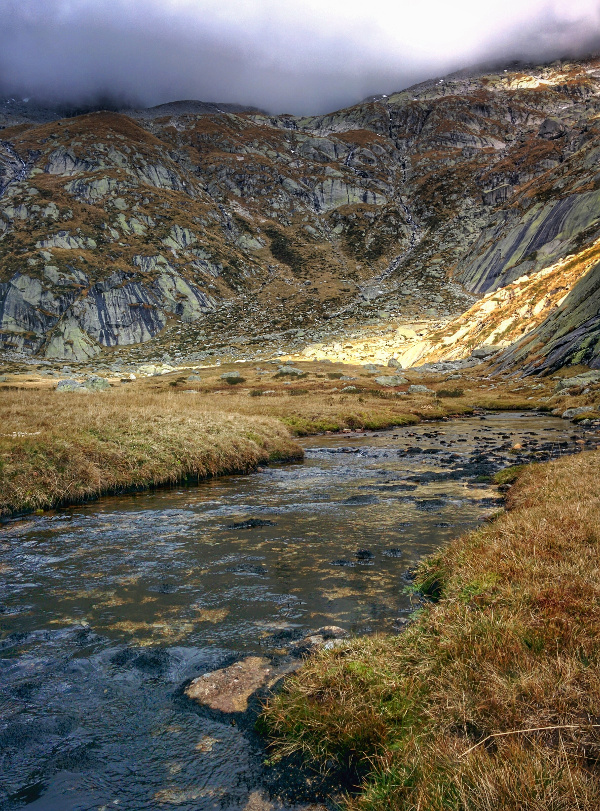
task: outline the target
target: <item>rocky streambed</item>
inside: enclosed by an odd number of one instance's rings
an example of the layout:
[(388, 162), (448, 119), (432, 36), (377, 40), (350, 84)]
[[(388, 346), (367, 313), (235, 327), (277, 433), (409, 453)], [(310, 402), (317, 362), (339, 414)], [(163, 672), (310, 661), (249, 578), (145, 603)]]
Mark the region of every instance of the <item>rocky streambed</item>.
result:
[(4, 524), (0, 540), (0, 808), (75, 811), (112, 808), (140, 809), (293, 808), (316, 800), (316, 787), (264, 766), (264, 747), (252, 728), (260, 695), (319, 644), (339, 644), (344, 634), (400, 631), (414, 606), (407, 573), (425, 553), (485, 519), (500, 507), (501, 495), (488, 478), (502, 467), (597, 446), (600, 436), (547, 415), (496, 414), (375, 433), (320, 436), (305, 440), (305, 463), (265, 469), (249, 477), (228, 477), (194, 486), (118, 498)]

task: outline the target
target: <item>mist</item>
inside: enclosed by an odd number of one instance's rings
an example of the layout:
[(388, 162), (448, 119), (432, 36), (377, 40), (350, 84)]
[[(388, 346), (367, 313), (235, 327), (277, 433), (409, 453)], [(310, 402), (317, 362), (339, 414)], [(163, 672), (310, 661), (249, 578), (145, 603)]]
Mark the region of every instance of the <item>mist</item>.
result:
[(134, 106), (148, 106), (184, 98), (246, 104), (277, 112), (301, 114), (329, 112), (373, 94), (394, 92), (422, 80), (475, 64), (517, 61), (539, 62), (590, 54), (600, 51), (600, 3), (596, 0), (482, 0), (476, 3), (465, 0), (410, 0), (358, 2), (354, 0), (123, 0), (4, 0), (0, 14), (0, 96), (29, 97), (52, 103), (84, 105), (100, 97)]

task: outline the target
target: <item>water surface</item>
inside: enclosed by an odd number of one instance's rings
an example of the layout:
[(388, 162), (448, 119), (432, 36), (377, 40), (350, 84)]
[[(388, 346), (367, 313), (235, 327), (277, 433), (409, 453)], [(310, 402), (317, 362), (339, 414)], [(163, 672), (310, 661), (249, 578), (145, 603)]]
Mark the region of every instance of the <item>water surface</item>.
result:
[(562, 420), (546, 416), (490, 415), (384, 432), (314, 437), (305, 441), (305, 463), (268, 468), (253, 475), (222, 478), (196, 486), (114, 498), (6, 525), (0, 538), (0, 570), (4, 579), (0, 595), (0, 808), (63, 811), (121, 808), (131, 811), (177, 807), (186, 811), (243, 806), (261, 781), (260, 750), (241, 725), (211, 715), (182, 698), (181, 687), (187, 680), (254, 651), (276, 655), (318, 626), (336, 623), (354, 634), (397, 630), (412, 607), (405, 574), (423, 555), (481, 521), (499, 508), (498, 494), (486, 478), (508, 463), (553, 457), (596, 441)]

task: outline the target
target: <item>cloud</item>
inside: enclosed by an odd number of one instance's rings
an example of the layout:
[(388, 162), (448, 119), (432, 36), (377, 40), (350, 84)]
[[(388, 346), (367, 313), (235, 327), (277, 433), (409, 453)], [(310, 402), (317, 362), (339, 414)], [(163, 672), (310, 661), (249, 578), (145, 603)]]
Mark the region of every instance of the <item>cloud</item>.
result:
[(104, 94), (146, 105), (184, 98), (253, 104), (276, 112), (323, 112), (352, 103), (368, 95), (397, 90), (424, 79), (482, 61), (519, 59), (537, 61), (598, 51), (600, 43), (600, 3), (596, 0), (420, 0), (368, 0), (137, 0), (4, 0), (0, 33), (0, 88), (7, 94), (80, 103)]

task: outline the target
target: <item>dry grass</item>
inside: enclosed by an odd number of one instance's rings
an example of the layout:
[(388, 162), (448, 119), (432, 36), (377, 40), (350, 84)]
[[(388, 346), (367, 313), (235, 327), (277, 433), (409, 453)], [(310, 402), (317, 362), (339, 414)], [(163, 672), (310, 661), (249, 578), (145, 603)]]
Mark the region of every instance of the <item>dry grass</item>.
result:
[[(269, 702), (264, 719), (282, 753), (300, 750), (316, 762), (336, 761), (363, 776), (361, 791), (346, 803), (353, 809), (378, 809), (489, 811), (527, 809), (538, 811), (589, 811), (600, 807), (600, 578), (600, 453), (589, 453), (525, 469), (509, 494), (508, 511), (493, 523), (456, 541), (423, 563), (417, 578), (418, 587), (438, 597), (438, 602), (428, 606), (403, 635), (357, 639), (341, 649), (316, 656)], [(486, 739), (491, 734), (508, 731), (514, 734)]]
[[(227, 365), (200, 370), (200, 381), (188, 381), (189, 371), (181, 371), (124, 384), (114, 381), (112, 390), (91, 394), (54, 392), (55, 381), (32, 374), (11, 374), (0, 388), (0, 515), (46, 508), (129, 488), (138, 488), (250, 469), (270, 458), (296, 458), (302, 451), (289, 437), (346, 430), (377, 430), (472, 413), (476, 407), (508, 410), (536, 408), (540, 396), (551, 391), (553, 383), (538, 391), (521, 384), (490, 386), (490, 380), (477, 376), (461, 379), (461, 396), (435, 397), (436, 388), (443, 395), (448, 386), (443, 377), (407, 374), (410, 382), (426, 383), (433, 391), (425, 394), (406, 396), (407, 384), (392, 390), (379, 387), (363, 368), (339, 364), (300, 363), (304, 376), (291, 379), (278, 373), (275, 365), (260, 371), (251, 363)], [(230, 386), (221, 376), (225, 371), (239, 371), (245, 382)], [(338, 376), (346, 376), (357, 390), (351, 393), (340, 390), (349, 384)]]
[(139, 488), (253, 469), (259, 464), (274, 460), (302, 458), (302, 449), (291, 438), (287, 429), (276, 420), (228, 413), (175, 392), (151, 392), (133, 388), (93, 394), (57, 393), (50, 390), (3, 391), (0, 403), (0, 514), (48, 508), (59, 504), (74, 503), (106, 493), (132, 488)]
[[(170, 375), (138, 381), (141, 387), (151, 391), (161, 391), (169, 387), (183, 389), (194, 387), (208, 408), (220, 407), (224, 410), (254, 416), (267, 416), (281, 419), (297, 436), (348, 429), (380, 429), (410, 424), (426, 419), (441, 419), (448, 416), (470, 414), (474, 409), (529, 410), (545, 406), (539, 399), (553, 391), (553, 381), (544, 381), (544, 389), (534, 390), (537, 380), (527, 384), (495, 380), (493, 390), (482, 366), (479, 373), (463, 377), (458, 383), (463, 392), (461, 397), (439, 398), (433, 395), (438, 388), (443, 391), (457, 384), (442, 375), (425, 375), (408, 370), (401, 373), (409, 379), (407, 384), (393, 388), (383, 388), (374, 381), (375, 375), (366, 373), (362, 366), (340, 363), (301, 362), (293, 364), (307, 375), (299, 379), (279, 376), (275, 366), (267, 367), (266, 375), (257, 374), (254, 364), (229, 364), (213, 369), (201, 370), (201, 382), (189, 384), (185, 375)], [(221, 378), (222, 372), (238, 370), (245, 380), (243, 385), (227, 386)], [(410, 383), (423, 383), (431, 389), (430, 394), (405, 396)], [(250, 392), (266, 391), (271, 393), (260, 397), (251, 397)], [(394, 370), (383, 367), (378, 374), (384, 375), (394, 374)], [(358, 390), (352, 393), (341, 390), (349, 385)], [(339, 374), (352, 380), (336, 379), (331, 376)]]

